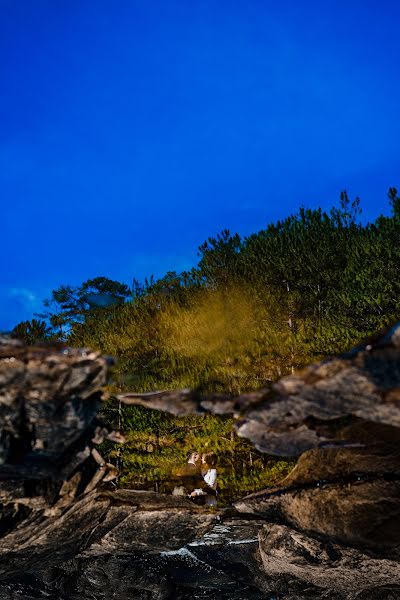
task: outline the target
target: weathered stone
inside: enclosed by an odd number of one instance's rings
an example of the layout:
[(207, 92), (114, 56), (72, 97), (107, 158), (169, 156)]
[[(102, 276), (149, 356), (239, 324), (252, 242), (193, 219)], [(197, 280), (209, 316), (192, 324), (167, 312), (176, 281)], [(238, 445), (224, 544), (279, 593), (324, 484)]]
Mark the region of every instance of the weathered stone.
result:
[[(240, 511), (280, 520), (306, 531), (323, 534), (347, 544), (374, 549), (381, 552), (400, 553), (400, 429), (373, 423), (363, 425), (359, 420), (342, 429), (340, 435), (344, 438), (349, 437), (357, 443), (351, 447), (339, 447), (314, 449), (302, 454), (293, 470), (279, 485), (251, 495), (235, 503), (236, 508)], [(368, 436), (373, 441), (367, 447), (364, 443)]]
[[(348, 548), (318, 540), (281, 526), (264, 525), (262, 521), (227, 519), (215, 525), (203, 537), (175, 551), (145, 553), (136, 551), (105, 553), (82, 553), (56, 566), (48, 562), (33, 573), (17, 572), (0, 581), (0, 597), (9, 599), (41, 597), (74, 600), (85, 598), (128, 598), (188, 600), (195, 597), (216, 600), (257, 600), (278, 598), (288, 600), (319, 599), (332, 600), (374, 599), (397, 600), (399, 587), (396, 583), (398, 564), (390, 560), (382, 561)], [(351, 577), (356, 569), (357, 577)]]
[(243, 499), (234, 504), (238, 510), (247, 514), (253, 513), (271, 520), (277, 520), (288, 523), (309, 533), (323, 534), (331, 539), (357, 547), (374, 549), (375, 551), (400, 557), (400, 482), (395, 483), (376, 480), (368, 482), (333, 484), (326, 484), (321, 487), (289, 489), (277, 489), (256, 498)]
[(237, 431), (239, 435), (249, 438), (259, 450), (276, 455), (297, 454), (313, 447), (336, 440), (336, 436), (326, 428), (324, 432), (316, 426), (315, 421), (328, 421), (350, 415), (361, 418), (365, 421), (377, 422), (393, 426), (400, 426), (400, 324), (366, 341), (352, 352), (342, 356), (329, 359), (308, 367), (299, 373), (284, 378), (272, 386), (261, 403), (254, 409), (246, 412), (245, 420), (238, 424)]
[(377, 598), (396, 599), (400, 598), (400, 563), (392, 560), (373, 557), (353, 549), (326, 541), (321, 541), (316, 538), (306, 535), (282, 525), (274, 524), (269, 524), (264, 526), (259, 535), (260, 539), (260, 553), (266, 574), (276, 577), (290, 576), (309, 583), (321, 589), (321, 597), (324, 597), (322, 591), (327, 590), (337, 592), (348, 600), (356, 599), (373, 600)]
[[(186, 499), (163, 495), (152, 492), (143, 492), (131, 490), (117, 490), (113, 492), (93, 492), (78, 500), (59, 514), (49, 514), (43, 519), (43, 514), (32, 512), (22, 516), (17, 526), (3, 536), (0, 551), (0, 573), (8, 574), (23, 569), (28, 570), (49, 562), (56, 564), (79, 554), (105, 554), (130, 552), (134, 550), (159, 551), (177, 550), (205, 532), (215, 520), (215, 515), (204, 511)], [(19, 556), (18, 561), (13, 561), (13, 556)]]
[(28, 348), (15, 343), (7, 346), (4, 341), (0, 347), (0, 453), (1, 463), (23, 464), (26, 469), (28, 463), (40, 462), (55, 460), (76, 441), (93, 421), (98, 409), (107, 372), (107, 360), (98, 353), (50, 346)]

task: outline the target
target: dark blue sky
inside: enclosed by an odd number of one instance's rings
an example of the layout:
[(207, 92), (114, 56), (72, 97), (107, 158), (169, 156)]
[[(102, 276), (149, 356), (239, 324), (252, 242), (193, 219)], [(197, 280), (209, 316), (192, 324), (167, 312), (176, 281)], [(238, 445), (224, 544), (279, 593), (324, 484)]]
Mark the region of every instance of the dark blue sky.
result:
[(168, 270), (184, 270), (196, 263), (196, 246), (225, 227), (245, 235), (305, 205), (331, 207), (342, 189), (361, 197), (366, 220), (388, 210), (385, 193), (390, 185), (400, 187), (399, 150), (400, 49), (398, 39), (400, 4), (397, 0), (368, 1), (246, 0), (128, 0), (0, 0), (0, 170), (1, 230), (0, 328), (8, 328), (21, 319), (31, 318), (49, 292), (63, 283), (77, 284), (100, 274), (127, 282), (153, 273), (158, 277)]

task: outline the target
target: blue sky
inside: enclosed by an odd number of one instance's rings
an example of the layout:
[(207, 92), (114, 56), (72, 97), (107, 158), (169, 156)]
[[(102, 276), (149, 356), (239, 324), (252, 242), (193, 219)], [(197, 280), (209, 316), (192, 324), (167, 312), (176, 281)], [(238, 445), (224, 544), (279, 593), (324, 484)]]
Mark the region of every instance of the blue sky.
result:
[(361, 198), (366, 220), (388, 210), (386, 194), (389, 185), (400, 188), (399, 161), (400, 50), (396, 28), (400, 15), (398, 1), (259, 1), (89, 0), (0, 0), (0, 194), (1, 202), (0, 329), (7, 329), (22, 319), (31, 318), (49, 292), (62, 284), (76, 284), (101, 274), (131, 284), (132, 278), (190, 268), (196, 261), (196, 248), (208, 237), (226, 227), (244, 236), (298, 209), (299, 205), (332, 207), (343, 189)]

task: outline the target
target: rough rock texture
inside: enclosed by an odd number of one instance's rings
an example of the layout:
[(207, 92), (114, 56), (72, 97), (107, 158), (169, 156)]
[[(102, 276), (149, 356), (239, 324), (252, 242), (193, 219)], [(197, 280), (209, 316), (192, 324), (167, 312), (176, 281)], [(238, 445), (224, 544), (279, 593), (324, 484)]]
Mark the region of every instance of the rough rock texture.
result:
[(279, 577), (284, 573), (323, 589), (329, 589), (341, 593), (346, 599), (361, 598), (375, 600), (379, 598), (400, 598), (400, 565), (398, 561), (373, 557), (359, 551), (305, 535), (282, 525), (273, 524), (264, 526), (259, 534), (260, 552), (265, 571), (271, 575)]
[[(396, 554), (400, 557), (400, 430), (394, 427), (357, 421), (354, 425), (343, 429), (342, 434), (360, 443), (351, 447), (341, 447), (313, 449), (302, 454), (293, 470), (281, 484), (242, 499), (234, 504), (238, 510), (279, 519), (283, 522), (313, 533), (324, 534), (337, 541), (391, 555)], [(367, 433), (372, 441), (368, 446), (361, 442), (366, 442)]]
[[(15, 341), (2, 339), (0, 343), (0, 539), (0, 598), (41, 597), (86, 597), (93, 598), (90, 579), (102, 570), (95, 563), (134, 563), (135, 582), (128, 573), (124, 583), (119, 583), (122, 597), (129, 597), (129, 588), (136, 588), (135, 597), (147, 597), (149, 574), (140, 571), (146, 563), (146, 555), (178, 550), (210, 528), (216, 517), (185, 499), (148, 492), (125, 490), (110, 491), (104, 483), (115, 478), (117, 471), (114, 466), (105, 462), (96, 446), (106, 438), (121, 442), (124, 437), (108, 430), (96, 418), (110, 361), (93, 352), (68, 349), (58, 345), (27, 348)], [(158, 560), (153, 558), (153, 574), (150, 590), (160, 586), (156, 577)], [(103, 576), (103, 582), (109, 578), (109, 587), (103, 592), (109, 597), (113, 576), (117, 571)], [(65, 590), (58, 592), (58, 580), (68, 579)], [(69, 596), (68, 587), (74, 588), (72, 580), (76, 580), (76, 595)], [(80, 569), (84, 563), (88, 573)]]
[(201, 510), (188, 500), (154, 493), (129, 490), (118, 490), (111, 492), (94, 491), (85, 495), (59, 514), (47, 515), (37, 511), (26, 514), (20, 522), (20, 526), (14, 526), (8, 534), (3, 535), (0, 551), (1, 573), (9, 577), (32, 569), (39, 570), (45, 565), (64, 561), (79, 555), (85, 556), (132, 552), (143, 550), (160, 552), (164, 551), (177, 550), (206, 531), (215, 519), (214, 515)]
[[(28, 539), (35, 528), (40, 532), (40, 523), (46, 522), (46, 517), (59, 514), (74, 502), (75, 497), (90, 491), (102, 479), (111, 478), (113, 466), (105, 464), (100, 454), (93, 448), (95, 444), (112, 435), (107, 429), (101, 427), (96, 418), (108, 369), (108, 361), (98, 353), (68, 349), (60, 345), (27, 348), (17, 341), (0, 338), (0, 498), (1, 508), (0, 531), (3, 537), (10, 532)], [(2, 538), (2, 549), (7, 548), (7, 542)]]
[(97, 411), (102, 387), (106, 382), (107, 360), (98, 353), (81, 350), (74, 350), (61, 347), (42, 347), (26, 348), (15, 340), (8, 344), (0, 343), (0, 368), (1, 420), (2, 428), (1, 451), (2, 463), (16, 458), (21, 452), (36, 451), (46, 458), (57, 457), (75, 441), (93, 419)]
[(107, 373), (108, 361), (96, 353), (53, 346), (30, 348), (0, 338), (0, 599), (47, 598), (63, 600), (123, 598), (183, 600), (193, 598), (295, 600), (310, 598), (332, 600), (400, 600), (400, 327), (394, 327), (361, 345), (349, 354), (314, 365), (273, 385), (271, 389), (235, 398), (219, 395), (205, 398), (187, 390), (144, 395), (124, 394), (123, 401), (184, 414), (209, 410), (218, 414), (236, 414), (238, 434), (247, 436), (260, 450), (279, 455), (301, 455), (295, 468), (281, 484), (237, 501), (234, 510), (209, 512), (181, 498), (131, 490), (111, 490), (108, 483), (118, 474), (114, 466), (105, 462), (96, 446), (106, 438), (121, 442), (123, 438), (97, 421), (96, 415)]
[(52, 560), (38, 562), (35, 568), (14, 571), (0, 580), (0, 599), (10, 599), (51, 598), (55, 600), (107, 599), (186, 600), (197, 598), (216, 600), (248, 600), (274, 599), (299, 600), (303, 598), (342, 600), (344, 596), (292, 575), (287, 577), (275, 572), (265, 573), (259, 541), (263, 530), (264, 521), (228, 518), (212, 526), (206, 534), (178, 549), (158, 552), (125, 548), (111, 553), (99, 552), (89, 548), (73, 557), (67, 557), (58, 563)]

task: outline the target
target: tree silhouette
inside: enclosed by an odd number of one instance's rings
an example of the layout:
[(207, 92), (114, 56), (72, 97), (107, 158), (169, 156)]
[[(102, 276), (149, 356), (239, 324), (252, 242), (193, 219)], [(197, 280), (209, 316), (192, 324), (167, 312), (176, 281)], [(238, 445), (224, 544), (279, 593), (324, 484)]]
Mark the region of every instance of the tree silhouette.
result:
[(29, 320), (23, 321), (17, 324), (12, 331), (12, 336), (19, 339), (30, 345), (33, 345), (38, 342), (46, 340), (49, 336), (51, 331), (51, 328), (47, 326), (46, 322), (42, 320), (33, 319)]

